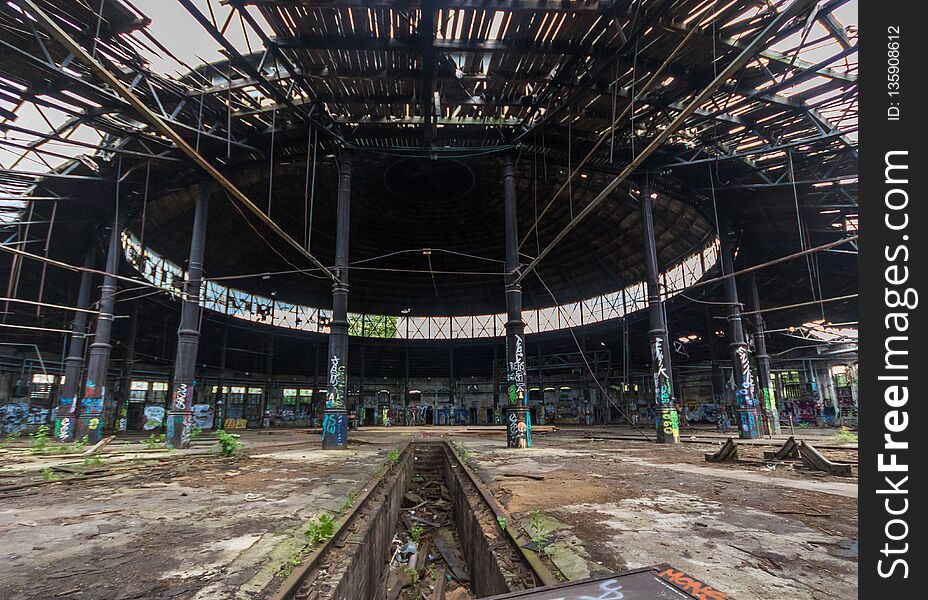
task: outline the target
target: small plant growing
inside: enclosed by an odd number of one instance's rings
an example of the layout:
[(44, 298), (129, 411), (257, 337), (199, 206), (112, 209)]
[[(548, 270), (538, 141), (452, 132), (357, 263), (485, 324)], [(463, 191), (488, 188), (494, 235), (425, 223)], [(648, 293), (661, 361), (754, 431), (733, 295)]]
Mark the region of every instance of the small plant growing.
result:
[(359, 494), (358, 490), (353, 490), (348, 493), (345, 501), (341, 507), (340, 512), (344, 512), (352, 508)]
[(314, 545), (326, 542), (334, 536), (336, 525), (334, 517), (323, 513), (316, 521), (311, 521), (305, 533), (309, 545)]
[(807, 429), (811, 427), (811, 423), (804, 421), (798, 423), (798, 427), (801, 429)]
[(421, 483), (425, 480), (423, 476), (421, 474), (417, 473), (413, 476), (412, 480), (417, 483)]
[(47, 467), (42, 470), (41, 474), (44, 481), (56, 481), (60, 479), (60, 475), (50, 468)]
[(280, 565), (280, 572), (283, 577), (287, 577), (292, 573), (293, 569), (301, 564), (302, 560), (302, 548), (291, 553), (284, 564)]
[(403, 569), (408, 580), (412, 585), (416, 585), (419, 580), (419, 573), (415, 568), (407, 567)]
[(437, 579), (437, 570), (433, 563), (430, 562), (427, 566), (426, 569), (427, 572), (429, 577), (434, 580)]
[(414, 542), (418, 544), (424, 531), (424, 528), (418, 525), (413, 525), (410, 531), (411, 536)]
[(222, 456), (231, 457), (238, 453), (246, 445), (240, 441), (240, 434), (232, 434), (220, 429), (216, 431), (216, 433), (220, 446), (220, 453)]
[(49, 440), (49, 427), (46, 425), (41, 425), (34, 433), (29, 434), (30, 440), (30, 452), (37, 454), (41, 454), (47, 451)]
[(529, 528), (532, 542), (538, 545), (545, 543), (548, 539), (544, 534), (544, 521), (540, 510), (536, 509), (531, 512), (529, 524)]
[(193, 428), (191, 431), (191, 440), (196, 440), (202, 436), (203, 430), (200, 428)]
[(393, 463), (396, 463), (399, 459), (400, 453), (399, 449), (394, 449), (389, 452), (388, 457), (389, 461)]
[(506, 518), (500, 515), (497, 515), (496, 520), (501, 529), (505, 530), (506, 529), (508, 524)]
[(452, 447), (459, 458), (462, 462), (466, 463), (471, 459), (472, 455), (471, 451), (463, 444), (459, 443), (452, 443)]
[(100, 466), (104, 466), (106, 463), (103, 458), (97, 455), (93, 455), (86, 458), (81, 462), (83, 466), (93, 467)]
[(842, 426), (838, 432), (835, 437), (841, 442), (850, 443), (858, 443), (858, 435), (850, 431), (846, 426)]
[(164, 443), (166, 438), (165, 434), (158, 434), (152, 433), (147, 439), (143, 441), (146, 449), (159, 449)]

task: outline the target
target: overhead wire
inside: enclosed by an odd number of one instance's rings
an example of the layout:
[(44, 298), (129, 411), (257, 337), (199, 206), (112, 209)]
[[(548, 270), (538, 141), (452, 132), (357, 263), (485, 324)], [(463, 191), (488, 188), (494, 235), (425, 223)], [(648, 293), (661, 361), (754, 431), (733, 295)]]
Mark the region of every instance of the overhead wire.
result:
[[(621, 407), (612, 398), (599, 381), (588, 360), (585, 352), (574, 331), (574, 325), (571, 325), (572, 319), (569, 315), (566, 316), (567, 328), (591, 377), (603, 395), (616, 409), (623, 418), (640, 434), (648, 441), (656, 441), (656, 436), (652, 438), (645, 433), (632, 421)], [(539, 281), (554, 301), (559, 314), (563, 314), (563, 310), (561, 304), (536, 269), (535, 274)]]

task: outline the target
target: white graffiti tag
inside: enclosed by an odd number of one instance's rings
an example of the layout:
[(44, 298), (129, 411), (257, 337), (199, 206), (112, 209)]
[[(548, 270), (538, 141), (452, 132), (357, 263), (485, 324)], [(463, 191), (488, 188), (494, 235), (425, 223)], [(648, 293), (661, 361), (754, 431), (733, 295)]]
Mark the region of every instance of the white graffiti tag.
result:
[(594, 596), (585, 594), (580, 596), (564, 596), (550, 600), (622, 600), (624, 597), (624, 593), (620, 591), (622, 587), (615, 578), (600, 583), (599, 588), (599, 595)]
[(188, 384), (184, 383), (180, 383), (177, 388), (174, 401), (174, 408), (177, 410), (185, 410), (187, 405), (188, 392), (189, 390)]

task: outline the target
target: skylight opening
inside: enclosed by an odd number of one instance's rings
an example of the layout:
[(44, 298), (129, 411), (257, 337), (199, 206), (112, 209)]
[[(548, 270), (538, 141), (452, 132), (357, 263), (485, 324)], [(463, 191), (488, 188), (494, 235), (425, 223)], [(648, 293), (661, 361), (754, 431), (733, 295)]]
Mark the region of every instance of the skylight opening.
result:
[(493, 41), (499, 40), (505, 14), (503, 11), (496, 10), (494, 14), (488, 34), (487, 39)]

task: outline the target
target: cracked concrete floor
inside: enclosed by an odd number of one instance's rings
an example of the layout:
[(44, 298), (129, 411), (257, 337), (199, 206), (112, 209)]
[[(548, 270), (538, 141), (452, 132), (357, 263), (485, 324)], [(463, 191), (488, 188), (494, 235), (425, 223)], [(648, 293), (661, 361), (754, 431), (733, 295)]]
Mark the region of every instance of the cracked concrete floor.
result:
[[(675, 566), (739, 600), (775, 597), (802, 600), (840, 600), (857, 596), (857, 478), (841, 478), (806, 472), (781, 464), (773, 468), (761, 460), (764, 447), (753, 444), (739, 450), (744, 463), (709, 465), (702, 455), (715, 449), (710, 444), (681, 444), (672, 447), (637, 441), (585, 438), (582, 431), (563, 430), (551, 435), (537, 436), (534, 447), (525, 451), (508, 450), (489, 438), (455, 437), (471, 452), (471, 465), (515, 517), (541, 513), (564, 525), (547, 534), (562, 562), (583, 560), (587, 565), (571, 567), (581, 576), (604, 569), (619, 571), (663, 563)], [(833, 450), (843, 461), (856, 454), (851, 450)], [(513, 476), (517, 472), (543, 476), (544, 480)], [(828, 433), (819, 434), (814, 443), (828, 444)], [(576, 556), (564, 557), (568, 548)]]
[[(667, 562), (740, 600), (773, 597), (806, 600), (842, 599), (856, 596), (857, 556), (856, 479), (819, 476), (780, 465), (773, 471), (759, 460), (764, 447), (749, 445), (741, 450), (745, 463), (709, 465), (702, 456), (714, 446), (696, 443), (670, 447), (626, 439), (589, 439), (584, 436), (630, 433), (619, 429), (568, 429), (536, 437), (533, 449), (506, 450), (502, 430), (373, 428), (354, 434), (350, 452), (322, 452), (317, 433), (278, 430), (268, 434), (244, 433), (247, 455), (234, 460), (217, 457), (214, 442), (201, 439), (193, 450), (171, 453), (146, 449), (139, 439), (118, 440), (104, 451), (104, 477), (71, 482), (62, 481), (0, 493), (0, 597), (4, 600), (77, 599), (110, 600), (154, 599), (241, 600), (263, 597), (275, 575), (304, 544), (302, 532), (308, 520), (327, 510), (337, 510), (353, 490), (361, 489), (394, 448), (413, 435), (450, 436), (469, 450), (470, 463), (514, 517), (525, 521), (536, 510), (555, 522), (545, 554), (571, 578)], [(43, 468), (80, 463), (72, 457), (40, 457), (8, 449), (0, 452), (0, 487), (21, 481), (39, 482)], [(511, 475), (519, 473), (545, 477), (543, 481)], [(806, 432), (825, 441), (830, 433)]]
[[(351, 491), (360, 489), (397, 445), (396, 440), (359, 444), (347, 452), (321, 451), (317, 434), (303, 431), (265, 435), (245, 434), (246, 454), (233, 460), (219, 457), (204, 444), (197, 450), (170, 453), (145, 451), (140, 444), (110, 444), (103, 463), (115, 476), (76, 482), (58, 482), (4, 493), (0, 505), (0, 597), (4, 600), (91, 599), (95, 600), (168, 599), (224, 600), (255, 597), (305, 541), (302, 533), (305, 523), (325, 510), (338, 510)], [(75, 464), (74, 460), (17, 455), (14, 462), (7, 452), (1, 471), (5, 479), (52, 465)]]

